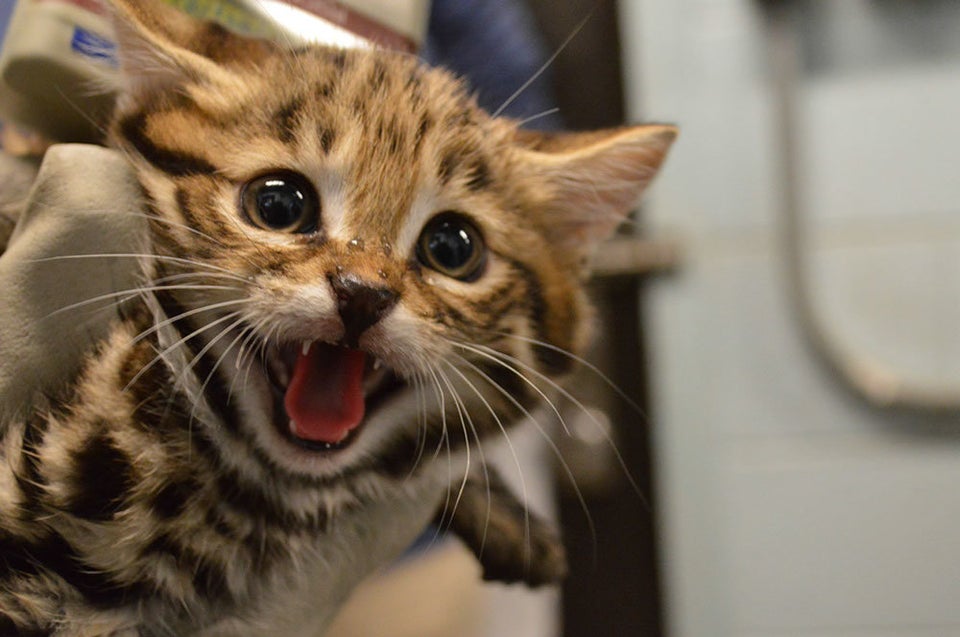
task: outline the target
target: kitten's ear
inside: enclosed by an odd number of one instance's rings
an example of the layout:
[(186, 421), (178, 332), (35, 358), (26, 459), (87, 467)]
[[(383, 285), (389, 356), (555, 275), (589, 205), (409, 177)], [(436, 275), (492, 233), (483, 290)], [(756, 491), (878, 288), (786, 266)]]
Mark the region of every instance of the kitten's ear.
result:
[(117, 41), (122, 93), (135, 96), (177, 87), (188, 81), (207, 80), (229, 82), (233, 76), (227, 67), (228, 63), (244, 61), (248, 63), (263, 55), (267, 43), (234, 34), (214, 23), (200, 21), (159, 0), (108, 0)]
[(555, 244), (580, 254), (589, 253), (598, 242), (610, 236), (636, 205), (645, 189), (657, 172), (678, 132), (675, 127), (664, 125), (645, 125), (585, 133), (540, 133), (522, 130), (517, 133), (517, 142), (522, 148), (523, 160), (546, 187), (547, 209), (546, 230)]

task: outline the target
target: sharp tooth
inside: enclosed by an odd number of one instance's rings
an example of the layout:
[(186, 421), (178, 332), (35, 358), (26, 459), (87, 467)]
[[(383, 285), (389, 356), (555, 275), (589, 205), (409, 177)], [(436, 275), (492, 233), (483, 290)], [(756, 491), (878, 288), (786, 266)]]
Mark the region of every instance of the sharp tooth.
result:
[(376, 357), (373, 364), (373, 368), (374, 370), (378, 370), (382, 367), (383, 363), (381, 359), (377, 358)]
[(289, 422), (289, 429), (292, 434), (297, 435), (297, 426), (295, 421), (291, 419)]
[(312, 341), (308, 341), (304, 340), (302, 344), (302, 355), (306, 357), (309, 353), (312, 345)]

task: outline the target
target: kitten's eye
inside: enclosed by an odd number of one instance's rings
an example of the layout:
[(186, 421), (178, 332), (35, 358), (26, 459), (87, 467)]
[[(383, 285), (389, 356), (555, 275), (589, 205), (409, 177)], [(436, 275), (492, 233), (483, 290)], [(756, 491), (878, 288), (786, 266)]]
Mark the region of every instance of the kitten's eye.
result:
[(304, 176), (291, 172), (280, 172), (259, 177), (247, 183), (243, 188), (241, 195), (242, 208), (249, 221), (262, 229), (288, 233), (308, 233), (317, 230), (319, 213), (318, 197), (314, 188)]
[(479, 277), (486, 262), (486, 252), (481, 234), (471, 222), (461, 215), (451, 212), (446, 212), (435, 217), (428, 222), (420, 235), (417, 246), (417, 258), (425, 265), (448, 276), (464, 281), (474, 281)]

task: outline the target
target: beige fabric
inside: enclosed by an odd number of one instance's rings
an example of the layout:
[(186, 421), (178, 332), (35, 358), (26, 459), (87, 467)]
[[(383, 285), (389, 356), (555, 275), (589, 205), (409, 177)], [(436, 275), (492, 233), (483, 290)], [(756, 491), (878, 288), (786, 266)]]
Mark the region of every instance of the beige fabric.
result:
[(482, 637), (485, 606), (485, 588), (480, 577), (480, 568), (474, 557), (458, 542), (443, 542), (438, 548), (404, 561), (397, 566), (362, 584), (354, 593), (324, 637)]
[[(141, 206), (140, 190), (122, 157), (113, 151), (90, 145), (58, 145), (48, 150), (32, 190), (5, 252), (0, 257), (0, 421), (27, 408), (37, 393), (52, 394), (77, 370), (83, 352), (103, 333), (109, 313), (113, 311), (109, 301), (93, 303), (67, 311), (62, 309), (133, 285), (136, 262), (131, 258), (105, 257), (71, 258), (77, 255), (137, 252), (145, 225), (139, 213)], [(13, 198), (12, 188), (22, 186), (0, 177), (5, 194)]]
[(15, 223), (26, 201), (27, 195), (36, 175), (37, 167), (32, 160), (5, 154), (0, 150), (0, 254), (2, 254), (13, 231)]

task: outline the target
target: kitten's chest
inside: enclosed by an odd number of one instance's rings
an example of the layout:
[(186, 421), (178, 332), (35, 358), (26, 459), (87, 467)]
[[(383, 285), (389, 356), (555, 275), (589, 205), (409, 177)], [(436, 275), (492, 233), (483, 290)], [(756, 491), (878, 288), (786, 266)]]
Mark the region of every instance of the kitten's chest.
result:
[(395, 561), (429, 525), (446, 492), (446, 487), (437, 480), (422, 480), (385, 493), (383, 497), (333, 518), (327, 530), (312, 541), (293, 549), (289, 555), (289, 567), (285, 575), (261, 586), (256, 602), (235, 617), (218, 622), (203, 632), (201, 637), (259, 637), (266, 634), (311, 636), (321, 634), (357, 584), (380, 568)]

